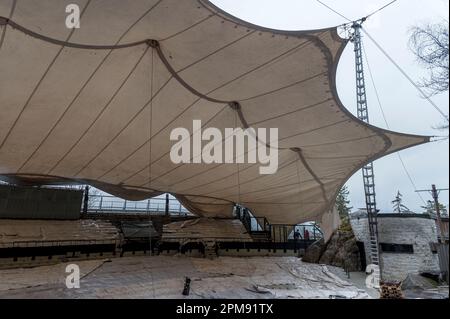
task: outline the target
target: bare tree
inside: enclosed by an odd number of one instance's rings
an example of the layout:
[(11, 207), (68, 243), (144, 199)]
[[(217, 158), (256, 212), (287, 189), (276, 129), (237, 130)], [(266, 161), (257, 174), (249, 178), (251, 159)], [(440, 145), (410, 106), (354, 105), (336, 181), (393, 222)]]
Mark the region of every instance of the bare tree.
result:
[(449, 31), (448, 22), (443, 22), (441, 23), (429, 24), (422, 26), (416, 26), (411, 29), (410, 46), (420, 64), (424, 66), (429, 72), (429, 77), (421, 80), (420, 85), (426, 89), (427, 93), (431, 96), (448, 91), (449, 87)]

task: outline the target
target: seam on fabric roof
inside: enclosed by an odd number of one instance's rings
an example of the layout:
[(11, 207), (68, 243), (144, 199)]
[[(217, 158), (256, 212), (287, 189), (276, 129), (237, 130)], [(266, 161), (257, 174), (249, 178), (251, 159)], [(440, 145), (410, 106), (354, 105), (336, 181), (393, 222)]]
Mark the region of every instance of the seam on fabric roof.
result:
[[(243, 195), (246, 195), (258, 193), (269, 191), (279, 189), (286, 187), (292, 186), (299, 185), (298, 181), (293, 183), (288, 184), (275, 186), (249, 192), (241, 193), (241, 197)], [(227, 189), (231, 189), (237, 187), (235, 186), (231, 187), (227, 187), (226, 189), (221, 189), (206, 193), (201, 193), (204, 195), (214, 194), (214, 193), (223, 191)], [(302, 182), (307, 182), (316, 181), (313, 179), (309, 179), (311, 180), (305, 180)]]
[(291, 138), (300, 136), (315, 132), (321, 130), (325, 128), (333, 127), (346, 122), (351, 122), (351, 120), (350, 119), (346, 119), (344, 120), (343, 120), (326, 125), (313, 129), (306, 131), (298, 133), (282, 138), (279, 139), (280, 142)]
[(157, 52), (159, 57), (167, 69), (178, 82), (189, 91), (195, 95), (196, 95), (201, 98), (214, 103), (223, 104), (227, 104), (233, 102), (231, 101), (227, 101), (215, 99), (208, 96), (198, 91), (187, 83), (173, 68), (164, 55), (158, 42), (156, 41), (150, 44), (156, 51)]
[(111, 168), (109, 169), (104, 173), (98, 177), (97, 178), (97, 179), (101, 179), (126, 161), (140, 150), (147, 144), (155, 137), (158, 135), (170, 125), (178, 119), (193, 106), (198, 103), (201, 99), (199, 98), (196, 100), (187, 107), (180, 113), (168, 123), (162, 127), (159, 131), (154, 134), (147, 140), (135, 149), (134, 151), (127, 155), (121, 160)]
[(318, 147), (330, 145), (342, 144), (347, 143), (369, 139), (373, 137), (378, 137), (377, 133), (372, 135), (367, 136), (360, 138), (356, 138), (345, 140), (338, 141), (326, 143), (318, 144), (303, 145), (299, 147), (301, 148), (316, 147)]
[[(125, 182), (128, 181), (138, 175), (144, 171), (148, 168), (149, 164), (148, 163), (145, 167), (138, 171), (132, 174), (128, 177), (122, 180), (121, 182)], [(205, 123), (202, 125), (202, 129), (211, 122), (214, 118), (220, 114), (225, 110), (228, 109), (228, 106), (224, 106)], [(162, 159), (168, 154), (170, 153), (170, 149), (169, 151), (160, 156), (159, 158), (155, 160), (150, 163), (152, 165), (156, 163)], [(142, 147), (147, 143), (150, 141), (147, 141)], [(191, 138), (192, 136), (193, 132), (190, 136)]]
[(21, 166), (18, 170), (19, 172), (23, 169), (39, 150), (42, 146), (45, 143), (56, 128), (61, 122), (64, 118), (67, 113), (72, 109), (72, 107), (81, 95), (84, 90), (106, 61), (110, 56), (114, 50), (110, 50), (106, 56), (102, 60), (82, 86), (75, 96), (61, 115), (49, 131), (44, 138), (38, 145), (32, 153)]
[[(328, 125), (312, 130), (293, 135), (288, 137), (289, 138), (296, 136), (298, 136), (312, 132), (324, 128), (333, 126), (339, 124), (349, 121), (347, 118), (346, 120), (340, 121), (339, 122)], [(182, 167), (187, 164), (181, 164), (167, 171), (155, 178), (155, 180), (157, 180), (174, 171)], [(290, 148), (278, 148), (278, 150), (287, 150), (292, 151), (292, 149)], [(222, 139), (222, 141), (223, 141), (230, 137), (231, 136), (227, 136)], [(146, 185), (147, 183), (147, 182), (140, 185), (141, 186)], [(288, 138), (282, 138), (284, 139), (280, 139), (280, 141), (287, 139)], [(249, 125), (245, 122), (244, 126)], [(245, 121), (245, 120), (242, 115), (242, 120)], [(266, 146), (268, 146), (267, 143)]]
[(224, 83), (218, 87), (206, 93), (208, 95), (215, 92), (224, 87), (225, 87), (239, 79), (240, 79), (272, 63), (278, 63), (280, 58), (282, 58), (295, 52), (296, 54), (298, 49), (299, 50), (309, 46), (311, 44), (315, 44), (317, 39), (320, 43), (324, 43), (318, 38), (326, 33), (322, 33), (316, 36), (303, 36), (307, 40), (274, 57), (252, 69), (228, 81)]
[[(22, 170), (38, 151), (40, 147), (44, 144), (53, 132), (54, 130), (59, 124), (63, 119), (67, 113), (72, 107), (79, 97), (98, 71), (103, 66), (106, 61), (110, 56), (114, 50), (111, 49), (94, 70), (86, 81), (82, 86), (75, 96), (61, 115), (44, 138), (18, 170), (18, 171)], [(115, 44), (118, 44), (138, 23), (154, 9), (157, 5), (164, 0), (159, 0), (155, 5), (150, 8), (134, 22), (129, 26), (126, 30), (118, 39)]]
[[(206, 205), (211, 206), (209, 205), (218, 206), (227, 206), (231, 204), (229, 203), (218, 203), (210, 202), (206, 203), (202, 202), (197, 202), (190, 200), (189, 201), (190, 203), (198, 205)], [(190, 197), (194, 197), (197, 195), (190, 195)], [(219, 200), (218, 198), (217, 200)]]
[[(138, 60), (122, 82), (121, 84), (115, 91), (104, 107), (100, 111), (95, 118), (79, 137), (75, 143), (65, 153), (53, 166), (47, 173), (49, 174), (56, 169), (73, 150), (78, 146), (81, 141), (86, 135), (89, 130), (95, 125), (100, 117), (104, 114), (111, 104), (116, 97), (128, 81), (150, 48), (147, 47), (144, 51), (144, 53), (140, 56)], [(169, 79), (166, 84), (171, 80)]]
[(192, 29), (215, 16), (214, 14), (211, 14), (206, 17), (202, 19), (188, 27), (169, 36), (165, 38), (160, 40), (160, 42), (166, 41), (176, 37), (182, 34), (187, 31), (191, 30)]
[[(185, 166), (187, 164), (185, 163), (182, 164), (177, 166), (173, 168), (168, 171), (165, 172), (157, 177), (156, 180), (161, 178), (180, 168)], [(221, 141), (223, 142), (224, 141), (231, 137), (232, 137), (232, 135), (228, 135), (228, 136), (223, 137)], [(192, 154), (191, 159), (191, 161), (194, 157)], [(241, 120), (245, 121), (246, 120), (242, 118)], [(244, 155), (248, 153), (249, 152), (245, 152)], [(218, 166), (222, 165), (226, 165), (224, 164), (221, 164)], [(145, 183), (141, 185), (145, 185), (147, 183)], [(218, 144), (217, 142), (214, 146)], [(246, 125), (245, 123), (244, 126)]]
[[(181, 78), (168, 61), (163, 53), (159, 42), (155, 40), (151, 40), (147, 42), (150, 46), (156, 49), (159, 57), (168, 70), (179, 82), (181, 84), (192, 93), (206, 100), (214, 103), (227, 104), (234, 110), (238, 113), (239, 117), (244, 128), (248, 128), (249, 126), (243, 114), (241, 106), (238, 102), (232, 101), (223, 101), (214, 99), (207, 96), (197, 91)], [(324, 45), (320, 38), (323, 33), (318, 36), (308, 36), (308, 41), (303, 42), (298, 45), (260, 65), (229, 81), (215, 89), (214, 89), (206, 94), (212, 93), (225, 86), (265, 66), (277, 60), (281, 57), (292, 52), (304, 47), (312, 43), (318, 45)], [(174, 170), (184, 166), (186, 164), (182, 164), (157, 177), (157, 179), (166, 175)], [(266, 146), (271, 147), (267, 143)], [(147, 183), (141, 184), (146, 185)]]
[[(194, 94), (210, 102), (223, 104), (228, 103), (239, 103), (235, 101), (229, 101), (221, 100), (209, 97), (208, 95), (220, 89), (241, 78), (246, 76), (259, 69), (271, 63), (276, 61), (282, 57), (292, 52), (307, 46), (312, 43), (316, 44), (319, 43), (324, 43), (318, 38), (325, 33), (323, 33), (316, 36), (303, 36), (308, 40), (297, 45), (285, 52), (246, 72), (242, 74), (237, 77), (230, 80), (205, 94), (198, 91), (190, 85), (179, 75), (182, 71), (177, 72), (173, 68), (170, 63), (165, 56), (158, 41), (152, 40), (148, 41), (149, 45), (150, 45), (156, 49), (159, 57), (169, 71), (183, 86)], [(206, 58), (203, 58), (188, 67), (192, 66)], [(184, 71), (188, 68), (184, 68), (183, 71)]]
[[(118, 44), (129, 31), (136, 25), (146, 16), (155, 9), (158, 5), (165, 0), (160, 0), (151, 7), (137, 20), (130, 26), (115, 45), (97, 45), (81, 44), (68, 42), (68, 40), (64, 41), (51, 38), (28, 29), (18, 24), (10, 19), (13, 17), (7, 18), (0, 16), (0, 25), (4, 24), (9, 26), (22, 32), (30, 36), (52, 44), (61, 45), (66, 47), (82, 49), (101, 50), (116, 49), (127, 48), (140, 45), (146, 43), (148, 40), (144, 40), (120, 45)], [(88, 0), (87, 7), (92, 0)]]
[[(281, 35), (295, 37), (302, 36), (306, 34), (310, 34), (313, 32), (329, 31), (333, 32), (336, 28), (336, 27), (311, 30), (292, 31), (273, 29), (256, 25), (238, 18), (226, 12), (215, 5), (211, 1), (205, 0), (197, 0), (200, 5), (217, 16), (225, 20), (238, 25), (257, 30), (257, 31)], [(337, 38), (335, 39), (345, 41), (339, 37), (336, 32)]]
[(6, 20), (6, 24), (12, 28), (17, 30), (27, 35), (32, 37), (43, 41), (49, 43), (70, 48), (82, 49), (91, 50), (104, 50), (119, 49), (128, 48), (145, 44), (147, 40), (138, 41), (136, 42), (119, 45), (93, 45), (73, 43), (72, 42), (54, 39), (37, 33), (26, 28), (16, 23), (9, 19), (0, 16), (0, 20)]
[[(249, 126), (246, 121), (243, 114), (240, 106), (239, 103), (235, 102), (223, 102), (223, 104), (224, 104), (228, 103), (231, 108), (237, 111), (242, 124), (243, 124), (244, 128), (248, 128)], [(186, 69), (190, 66), (192, 66), (196, 64), (210, 56), (215, 53), (242, 39), (248, 36), (250, 34), (246, 34), (246, 35), (230, 43), (218, 50), (198, 60), (182, 70)], [(154, 40), (152, 42), (151, 40), (146, 43), (151, 46), (154, 47), (158, 46), (158, 42)], [(140, 146), (139, 149), (135, 150), (133, 154), (141, 148)], [(108, 173), (110, 172), (107, 172), (107, 173), (101, 176), (102, 177)], [(190, 90), (190, 91), (194, 94), (196, 93)], [(306, 42), (301, 43), (304, 44), (308, 42)], [(204, 97), (200, 96), (198, 97), (202, 98)], [(170, 73), (170, 71), (172, 70), (168, 69)], [(167, 63), (170, 65), (168, 62)]]
[[(21, 118), (25, 110), (28, 108), (29, 104), (36, 93), (39, 89), (44, 80), (61, 54), (65, 47), (66, 46), (62, 45), (46, 69), (36, 85), (33, 89), (30, 95), (21, 109), (18, 115), (14, 121), (12, 125), (7, 132), (3, 140), (0, 144), (0, 149), (2, 149), (15, 127)], [(86, 4), (82, 10), (81, 15), (83, 15), (89, 6), (92, 0), (87, 0)], [(67, 40), (68, 40), (72, 37), (76, 30), (77, 29), (72, 29), (69, 33)], [(7, 24), (8, 22), (10, 20), (7, 20)]]
[[(173, 183), (169, 186), (171, 187), (176, 184), (180, 184), (188, 180), (193, 178), (207, 173), (226, 164), (217, 164), (217, 165), (200, 173), (176, 182)], [(228, 175), (218, 179), (217, 179), (188, 189), (190, 190), (202, 187), (216, 183), (216, 182), (224, 180), (233, 176), (236, 175), (236, 171)], [(285, 163), (280, 167), (278, 171), (279, 171), (291, 165), (297, 161), (298, 161), (298, 159), (294, 159)], [(265, 175), (259, 175), (253, 179), (247, 181), (242, 184), (244, 184), (252, 182), (260, 178), (265, 177), (267, 176)], [(258, 165), (257, 163), (253, 164), (241, 171), (241, 173), (246, 171), (252, 168), (256, 165)], [(232, 187), (226, 187), (222, 189), (219, 190), (224, 190)], [(188, 190), (186, 189), (182, 189), (181, 192)], [(234, 187), (236, 186), (231, 186)]]
[(324, 75), (327, 75), (328, 71), (325, 71), (309, 77), (298, 81), (288, 85), (260, 94), (247, 98), (238, 100), (241, 102), (249, 101), (255, 99), (281, 91), (309, 81), (317, 78)]
[(300, 108), (293, 111), (274, 116), (266, 119), (255, 122), (250, 123), (249, 125), (252, 126), (256, 125), (272, 120), (284, 117), (290, 115), (309, 109), (322, 105), (330, 101), (334, 101), (333, 100), (332, 98), (326, 98), (328, 99)]
[(235, 44), (255, 33), (255, 31), (252, 31), (230, 42), (223, 46), (208, 54), (204, 56), (200, 59), (193, 62), (187, 65), (176, 71), (174, 72), (180, 73), (203, 61), (212, 56), (220, 52), (225, 49), (226, 49)]
[[(7, 28), (7, 20), (3, 19), (5, 18), (0, 17), (0, 26), (3, 26), (3, 28), (2, 32), (0, 36), (0, 51), (2, 47), (4, 40), (6, 36)], [(12, 18), (14, 14), (17, 3), (18, 0), (13, 0), (9, 15), (7, 19), (12, 19)]]
[(328, 157), (312, 156), (304, 157), (307, 159), (320, 160), (337, 159), (354, 159), (363, 158), (367, 158), (368, 155), (355, 155), (351, 156), (342, 156)]
[(221, 104), (229, 104), (234, 110), (238, 102), (233, 101), (227, 101), (215, 99), (208, 96), (198, 91), (187, 83), (173, 68), (163, 53), (159, 44), (160, 43), (156, 41), (152, 41), (148, 44), (156, 50), (160, 59), (171, 74), (182, 86), (193, 94), (201, 98), (210, 102)]
[[(244, 201), (245, 204), (262, 205), (298, 205), (298, 202), (285, 203), (279, 202), (256, 202)], [(310, 204), (326, 204), (326, 202), (322, 201), (318, 201), (320, 202), (302, 202), (307, 205)], [(283, 224), (273, 224), (272, 222), (272, 225), (285, 225)]]
[(321, 189), (323, 198), (324, 198), (325, 202), (329, 202), (327, 197), (326, 196), (326, 191), (324, 185), (324, 184), (312, 169), (311, 167), (305, 158), (301, 149), (299, 148), (292, 148), (291, 150), (296, 153), (297, 153), (300, 159), (304, 166), (319, 185)]

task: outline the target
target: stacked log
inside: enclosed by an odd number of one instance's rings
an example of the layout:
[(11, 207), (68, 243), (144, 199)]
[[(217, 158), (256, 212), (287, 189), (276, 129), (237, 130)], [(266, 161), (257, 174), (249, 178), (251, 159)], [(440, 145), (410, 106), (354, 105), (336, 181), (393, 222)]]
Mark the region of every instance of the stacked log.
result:
[(397, 281), (394, 281), (390, 282), (384, 281), (385, 282), (380, 282), (380, 299), (404, 299), (403, 293), (401, 287), (401, 282)]

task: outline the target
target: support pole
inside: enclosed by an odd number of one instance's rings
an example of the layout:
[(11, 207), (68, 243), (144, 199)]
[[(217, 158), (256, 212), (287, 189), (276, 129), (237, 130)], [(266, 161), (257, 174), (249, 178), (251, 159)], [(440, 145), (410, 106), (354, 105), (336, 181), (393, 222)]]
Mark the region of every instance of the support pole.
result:
[(83, 208), (83, 215), (86, 216), (88, 211), (89, 194), (89, 186), (86, 186), (85, 189), (84, 193)]
[(445, 236), (443, 229), (441, 215), (440, 210), (439, 197), (439, 193), (436, 187), (437, 186), (433, 184), (432, 187), (432, 196), (434, 201), (437, 218), (438, 230), (438, 235), (441, 243), (444, 242), (444, 234)]
[(170, 194), (166, 193), (165, 204), (165, 215), (168, 216), (169, 216), (169, 195)]

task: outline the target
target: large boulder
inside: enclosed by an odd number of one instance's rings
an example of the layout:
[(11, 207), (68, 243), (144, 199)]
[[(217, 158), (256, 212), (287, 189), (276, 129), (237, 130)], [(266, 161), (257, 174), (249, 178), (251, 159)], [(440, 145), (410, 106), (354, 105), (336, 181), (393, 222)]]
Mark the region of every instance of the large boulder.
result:
[(401, 286), (402, 290), (421, 290), (432, 289), (436, 287), (438, 282), (434, 282), (432, 279), (426, 278), (418, 274), (408, 274), (408, 275), (404, 281), (403, 281)]
[(305, 252), (305, 254), (302, 258), (302, 261), (310, 263), (319, 263), (320, 258), (322, 255), (326, 247), (324, 240), (322, 240), (324, 239), (317, 241), (310, 246), (308, 248)]
[(326, 244), (322, 241), (314, 244), (308, 247), (302, 260), (306, 262), (317, 263), (331, 265), (348, 269), (350, 271), (361, 271), (361, 265), (360, 254), (356, 239), (353, 232), (341, 231), (336, 231)]

